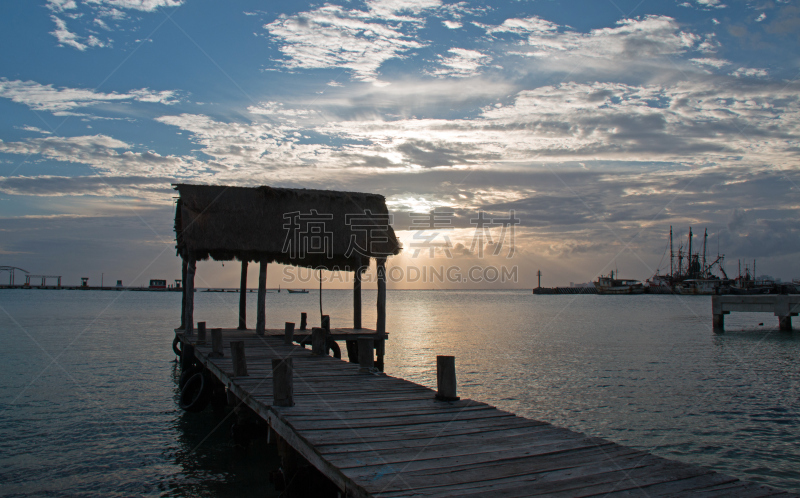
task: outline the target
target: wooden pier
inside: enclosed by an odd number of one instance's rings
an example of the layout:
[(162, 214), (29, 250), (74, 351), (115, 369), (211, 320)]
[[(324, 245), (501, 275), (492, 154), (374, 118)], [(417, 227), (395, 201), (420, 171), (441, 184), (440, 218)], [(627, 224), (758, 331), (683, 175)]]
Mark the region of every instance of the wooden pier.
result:
[[(282, 455), (285, 473), (297, 466), (297, 455), (314, 467), (338, 489), (341, 497), (462, 496), (618, 496), (627, 495), (655, 496), (678, 495), (707, 496), (789, 496), (785, 492), (724, 476), (705, 468), (672, 461), (601, 439), (514, 415), (478, 401), (455, 398), (455, 376), (443, 402), (432, 389), (370, 369), (286, 342), (284, 330), (268, 329), (262, 337), (252, 331), (213, 329), (203, 340), (178, 334), (185, 351), (229, 394), (228, 399), (244, 404), (266, 422), (281, 448), (290, 448), (295, 457)], [(369, 330), (341, 329), (335, 334), (345, 341), (375, 333)], [(273, 389), (276, 379), (286, 383), (286, 359), (290, 362), (287, 400), (286, 386)], [(224, 347), (223, 356), (215, 358), (213, 342)], [(306, 337), (299, 330), (294, 340)]]
[[(382, 374), (386, 334), (386, 261), (402, 250), (391, 225), (384, 197), (372, 194), (264, 187), (255, 188), (178, 184), (175, 224), (178, 253), (182, 259), (183, 300), (176, 342), (182, 343), (181, 356), (181, 406), (188, 411), (200, 411), (209, 402), (228, 403), (268, 425), (267, 434), (277, 438), (287, 496), (401, 497), (413, 496), (550, 496), (629, 495), (771, 496), (785, 493), (595, 438), (514, 415), (481, 402), (458, 398), (454, 357), (437, 357), (437, 390)], [(266, 296), (267, 266), (273, 262), (316, 269), (353, 271), (353, 328), (333, 328), (320, 303), (320, 326), (307, 331), (306, 314), (302, 313), (299, 328), (288, 322), (283, 329), (267, 329)], [(241, 262), (238, 329), (207, 328), (205, 322), (194, 323), (195, 263), (205, 259)], [(377, 277), (376, 329), (362, 329), (361, 277), (374, 259)], [(252, 261), (259, 264), (255, 331), (246, 329), (247, 265)], [(336, 341), (346, 342), (348, 361), (328, 356), (339, 349)], [(318, 488), (302, 489), (303, 483), (322, 481)], [(310, 351), (297, 343), (311, 344)]]
[(794, 295), (728, 295), (712, 296), (712, 305), (713, 327), (715, 331), (720, 332), (724, 331), (724, 316), (732, 312), (769, 312), (778, 317), (780, 331), (792, 331), (791, 317), (800, 314), (800, 295)]

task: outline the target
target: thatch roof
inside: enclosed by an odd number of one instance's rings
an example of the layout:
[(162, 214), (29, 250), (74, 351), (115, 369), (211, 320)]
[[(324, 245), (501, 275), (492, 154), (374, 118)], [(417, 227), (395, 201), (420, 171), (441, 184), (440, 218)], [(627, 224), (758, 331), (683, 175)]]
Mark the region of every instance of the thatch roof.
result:
[(373, 194), (317, 190), (259, 187), (237, 187), (178, 184), (174, 188), (179, 192), (175, 222), (178, 254), (185, 258), (191, 256), (197, 259), (263, 261), (315, 268), (356, 268), (360, 254), (362, 264), (369, 264), (369, 258), (395, 255), (400, 252), (400, 245), (389, 223), (388, 212), (384, 196)]

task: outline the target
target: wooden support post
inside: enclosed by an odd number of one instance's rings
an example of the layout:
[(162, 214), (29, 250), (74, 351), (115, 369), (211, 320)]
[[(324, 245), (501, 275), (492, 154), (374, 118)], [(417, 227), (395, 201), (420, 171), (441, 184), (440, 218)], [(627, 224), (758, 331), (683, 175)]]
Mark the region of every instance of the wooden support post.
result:
[(384, 370), (385, 344), (385, 340), (380, 339), (375, 341), (376, 359), (376, 368), (381, 372), (385, 371)]
[(209, 358), (220, 358), (224, 357), (222, 335), (222, 328), (212, 328), (211, 332), (212, 352), (209, 354)]
[(241, 263), (240, 291), (239, 304), (239, 319), (238, 330), (246, 330), (246, 306), (247, 284), (247, 277), (248, 261), (244, 260)]
[(385, 327), (386, 323), (386, 267), (385, 269), (386, 258), (377, 258), (377, 282), (378, 286), (377, 305), (377, 321), (376, 332), (383, 335), (386, 331)]
[(792, 328), (791, 315), (787, 315), (789, 316), (779, 316), (779, 330), (791, 332), (793, 330)]
[(293, 338), (295, 323), (291, 322), (285, 322), (285, 326), (284, 345), (292, 345), (294, 341)]
[(330, 334), (330, 319), (329, 315), (322, 315), (321, 320), (321, 328), (325, 329), (327, 334)]
[(286, 358), (284, 359), (272, 359), (273, 393), (273, 406), (289, 407), (294, 406), (293, 395), (293, 362), (292, 358)]
[(181, 309), (180, 328), (181, 330), (185, 330), (186, 306), (186, 302), (187, 296), (186, 292), (187, 272), (188, 271), (187, 266), (188, 266), (186, 258), (182, 258), (182, 284), (183, 282), (182, 291)]
[(374, 366), (374, 342), (372, 337), (358, 337), (358, 351), (359, 373), (372, 373)]
[(721, 296), (716, 295), (711, 297), (712, 305), (712, 328), (715, 333), (720, 333), (724, 332), (724, 314), (722, 304)]
[(194, 346), (188, 342), (184, 342), (182, 346), (181, 361), (180, 363), (182, 372), (185, 371), (192, 366), (195, 361)]
[(187, 272), (185, 286), (186, 299), (185, 310), (185, 335), (189, 336), (193, 335), (193, 329), (194, 289), (194, 285), (196, 269), (196, 262), (194, 257), (190, 256), (187, 265)]
[(713, 331), (719, 333), (724, 332), (724, 314), (712, 314), (713, 327)]
[(243, 341), (231, 341), (230, 344), (233, 369), (233, 376), (235, 377), (248, 376), (245, 355), (245, 347)]
[(202, 321), (204, 322), (197, 322), (197, 343), (199, 344), (203, 343), (204, 344), (206, 340), (206, 322)]
[(358, 342), (355, 340), (346, 340), (346, 346), (348, 357), (348, 361), (351, 363), (359, 363), (358, 354)]
[(455, 356), (437, 356), (437, 390), (436, 399), (442, 401), (455, 401), (460, 399), (457, 395), (457, 387), (455, 363)]
[(362, 282), (361, 261), (359, 257), (358, 261), (358, 265), (354, 274), (354, 280), (353, 285), (354, 289), (353, 300), (353, 307), (354, 311), (353, 316), (353, 329), (362, 329), (362, 311), (361, 286)]
[(326, 332), (323, 328), (314, 327), (312, 330), (312, 355), (322, 356), (326, 355), (327, 351), (327, 339)]
[(268, 263), (264, 260), (260, 261), (259, 273), (257, 307), (257, 313), (256, 332), (259, 336), (263, 336), (265, 332), (265, 314), (266, 291), (267, 269)]
[(301, 313), (300, 330), (306, 330), (307, 328), (307, 313), (303, 312)]

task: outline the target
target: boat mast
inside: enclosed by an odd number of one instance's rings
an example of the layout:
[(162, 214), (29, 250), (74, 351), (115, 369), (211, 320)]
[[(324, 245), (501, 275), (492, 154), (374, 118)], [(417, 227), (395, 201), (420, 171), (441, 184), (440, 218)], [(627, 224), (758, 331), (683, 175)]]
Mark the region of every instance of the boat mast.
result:
[[(707, 227), (705, 230), (703, 244), (702, 265), (702, 272), (705, 274), (707, 271), (706, 262), (706, 258), (707, 236)], [(704, 275), (704, 278), (708, 276)]]
[(688, 245), (688, 257), (687, 276), (690, 278), (694, 278), (692, 266), (692, 238), (693, 236), (691, 227), (689, 228)]
[(674, 266), (673, 262), (674, 258), (673, 247), (673, 229), (671, 225), (670, 227), (670, 233), (669, 237), (670, 247), (670, 277), (674, 277)]

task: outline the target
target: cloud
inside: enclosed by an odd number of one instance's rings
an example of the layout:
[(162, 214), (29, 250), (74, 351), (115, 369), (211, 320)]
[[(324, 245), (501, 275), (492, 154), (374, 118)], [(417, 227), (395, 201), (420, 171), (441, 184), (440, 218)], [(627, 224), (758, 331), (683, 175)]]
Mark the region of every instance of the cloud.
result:
[(54, 15), (50, 18), (56, 25), (56, 29), (49, 33), (55, 36), (60, 44), (70, 46), (80, 51), (86, 50), (87, 45), (78, 41), (80, 37), (74, 33), (70, 32), (68, 29), (65, 21)]
[(426, 45), (413, 38), (414, 26), (425, 21), (418, 14), (441, 5), (438, 0), (403, 1), (399, 0), (381, 0), (366, 2), (366, 10), (346, 9), (336, 5), (328, 4), (315, 10), (290, 16), (284, 16), (264, 26), (274, 40), (280, 43), (280, 50), (286, 58), (281, 64), (290, 69), (314, 69), (345, 68), (352, 72), (357, 81), (376, 81), (378, 68), (387, 60), (406, 58), (410, 52)]
[(431, 72), (431, 74), (437, 76), (460, 77), (468, 77), (473, 76), (479, 73), (479, 68), (487, 64), (492, 58), (477, 51), (458, 48), (452, 48), (447, 51), (452, 55), (449, 57), (441, 57), (441, 67)]
[[(529, 54), (536, 57), (558, 57), (581, 58), (585, 60), (618, 60), (631, 61), (683, 54), (697, 44), (700, 37), (694, 34), (680, 30), (676, 21), (672, 18), (664, 16), (647, 16), (637, 19), (625, 19), (618, 21), (616, 27), (595, 29), (587, 33), (564, 31), (551, 23), (537, 19), (535, 23), (529, 19), (511, 29), (505, 29), (520, 35), (527, 35), (527, 45), (531, 48)], [(492, 33), (497, 32), (498, 27), (487, 30)]]
[[(68, 46), (83, 52), (90, 48), (103, 48), (112, 46), (112, 39), (102, 40), (96, 36), (94, 29), (98, 26), (109, 33), (118, 27), (109, 25), (101, 16), (118, 22), (128, 18), (124, 11), (134, 11), (142, 13), (152, 13), (162, 8), (177, 7), (183, 4), (185, 0), (85, 0), (79, 3), (74, 0), (47, 0), (46, 6), (52, 12), (51, 19), (56, 26), (54, 30), (50, 32), (58, 41), (61, 46)], [(57, 13), (66, 15), (72, 19), (73, 29), (68, 28), (66, 19), (53, 15)], [(83, 34), (77, 34), (76, 25)]]
[(731, 64), (731, 62), (723, 59), (711, 58), (693, 58), (689, 60), (697, 65), (704, 66), (714, 67), (712, 68), (718, 69)]
[(444, 26), (450, 29), (458, 29), (462, 27), (462, 23), (456, 21), (444, 20), (442, 22)]
[(109, 7), (147, 12), (153, 12), (161, 8), (177, 7), (183, 4), (185, 0), (85, 0), (85, 4), (94, 5), (101, 7)]
[(157, 192), (161, 196), (171, 190), (171, 184), (175, 179), (168, 177), (148, 177), (138, 176), (122, 177), (94, 176), (68, 177), (44, 175), (35, 177), (27, 177), (23, 176), (0, 178), (0, 192), (11, 195), (59, 196), (76, 195), (87, 195), (104, 197), (121, 195), (142, 196), (142, 190)]
[(40, 156), (49, 160), (87, 165), (99, 172), (113, 176), (135, 176), (186, 177), (191, 176), (202, 177), (202, 170), (191, 160), (175, 156), (163, 156), (153, 151), (133, 152), (129, 144), (109, 136), (100, 134), (87, 136), (61, 137), (52, 136), (30, 139), (20, 142), (5, 142), (0, 139), (0, 153), (4, 153), (31, 156)]
[(682, 6), (687, 7), (696, 7), (704, 10), (708, 10), (712, 8), (720, 9), (728, 7), (719, 0), (695, 0), (695, 5), (688, 1), (679, 4)]
[(764, 69), (752, 68), (745, 68), (743, 67), (738, 69), (731, 73), (731, 75), (740, 78), (744, 77), (757, 78), (766, 78), (768, 75), (768, 71)]
[(51, 85), (45, 85), (32, 81), (8, 80), (0, 77), (0, 97), (9, 99), (17, 103), (23, 104), (37, 111), (60, 112), (112, 102), (137, 101), (170, 105), (178, 102), (176, 91), (153, 91), (147, 88), (135, 90), (123, 94), (115, 93), (101, 93), (91, 90), (62, 87), (63, 88), (55, 88)]
[(15, 126), (15, 128), (20, 129), (26, 131), (34, 132), (48, 135), (52, 133), (51, 132), (39, 129), (40, 128), (28, 125), (24, 125), (26, 126), (18, 127)]

